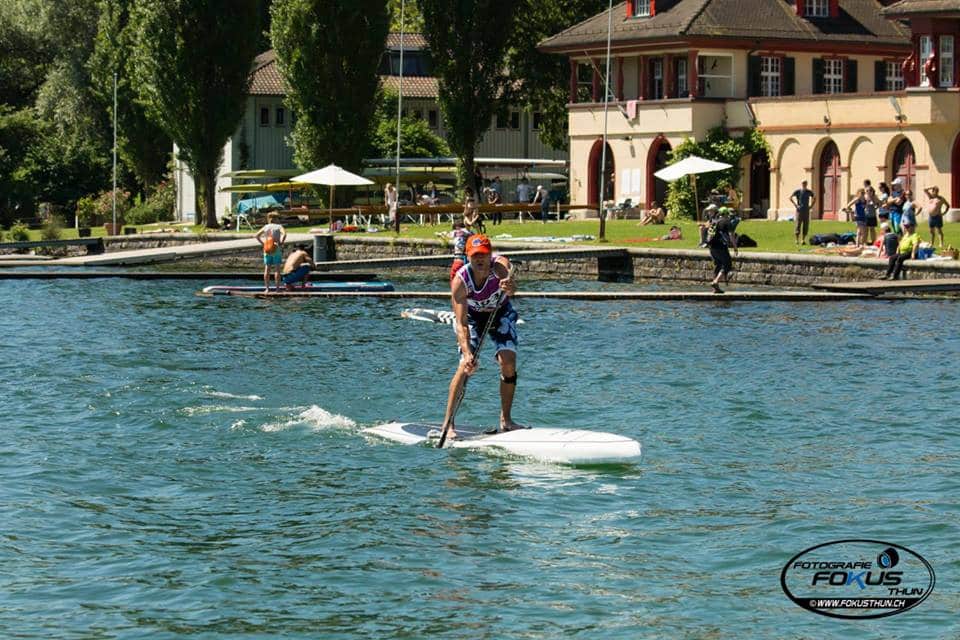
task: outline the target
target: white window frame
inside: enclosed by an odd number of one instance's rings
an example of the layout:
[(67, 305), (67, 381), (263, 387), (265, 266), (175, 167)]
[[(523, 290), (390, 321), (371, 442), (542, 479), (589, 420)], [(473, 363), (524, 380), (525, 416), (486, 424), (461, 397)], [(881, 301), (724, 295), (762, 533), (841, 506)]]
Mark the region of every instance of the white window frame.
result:
[(885, 90), (890, 91), (899, 91), (905, 89), (905, 83), (903, 75), (902, 68), (900, 61), (885, 61)]
[(932, 51), (933, 45), (932, 37), (928, 35), (921, 35), (919, 39), (919, 53), (918, 66), (920, 70), (920, 86), (929, 87), (929, 81), (924, 72), (923, 74), (923, 66)]
[(829, 0), (806, 0), (804, 7), (804, 11), (805, 17), (829, 17)]
[(633, 17), (649, 17), (651, 14), (651, 0), (630, 0), (633, 4)]
[(844, 60), (839, 58), (823, 58), (824, 66), (824, 72), (823, 85), (825, 94), (840, 94), (844, 92)]
[(688, 62), (688, 58), (680, 58), (677, 60), (676, 73), (676, 82), (677, 96), (682, 97), (689, 94), (689, 83)]
[(777, 97), (782, 95), (782, 69), (783, 59), (777, 56), (761, 56), (760, 65), (760, 95), (763, 97)]
[[(578, 62), (577, 71), (577, 91), (576, 98), (579, 103), (582, 90), (584, 87), (587, 91), (587, 97), (586, 102), (593, 102), (593, 76), (594, 72), (593, 65), (588, 61), (586, 62)], [(584, 75), (589, 75), (589, 80), (585, 80), (581, 77)], [(589, 70), (589, 74), (583, 74), (585, 68)]]
[(941, 35), (939, 38), (939, 81), (940, 87), (952, 87), (954, 84), (954, 71), (955, 43), (953, 35)]
[[(735, 85), (734, 72), (734, 58), (732, 54), (701, 52), (697, 58), (698, 95), (702, 97), (712, 97), (733, 98)], [(707, 60), (712, 58), (725, 58), (729, 60), (729, 75), (717, 73), (711, 73), (707, 66)]]
[(656, 100), (663, 99), (665, 86), (664, 81), (664, 62), (663, 58), (655, 58), (650, 61), (651, 67), (651, 80), (650, 95), (651, 99)]

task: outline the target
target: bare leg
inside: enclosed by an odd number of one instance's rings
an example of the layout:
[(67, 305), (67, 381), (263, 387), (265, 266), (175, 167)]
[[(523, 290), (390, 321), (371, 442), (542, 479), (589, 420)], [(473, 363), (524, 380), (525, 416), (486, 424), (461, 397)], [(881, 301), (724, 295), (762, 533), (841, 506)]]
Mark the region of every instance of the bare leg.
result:
[(501, 402), (500, 431), (507, 431), (523, 427), (513, 421), (511, 413), (516, 387), (516, 382), (504, 382), (502, 378), (513, 378), (516, 374), (516, 353), (508, 350), (502, 350), (497, 355), (497, 359), (500, 365), (501, 380), (499, 389)]
[(269, 286), (270, 266), (265, 264), (264, 269), (264, 276), (263, 276), (265, 291), (269, 291)]
[(456, 435), (454, 423), (454, 413), (459, 395), (462, 387), (467, 383), (469, 376), (466, 371), (466, 368), (468, 360), (462, 360), (449, 384), (447, 405), (443, 423), (441, 430), (447, 428), (447, 439), (454, 439)]

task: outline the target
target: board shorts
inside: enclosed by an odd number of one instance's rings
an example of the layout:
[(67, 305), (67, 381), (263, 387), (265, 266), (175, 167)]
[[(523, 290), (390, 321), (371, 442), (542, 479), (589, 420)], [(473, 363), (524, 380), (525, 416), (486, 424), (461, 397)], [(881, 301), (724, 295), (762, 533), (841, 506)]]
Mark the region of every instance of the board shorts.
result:
[(310, 272), (310, 265), (304, 264), (298, 267), (293, 271), (283, 275), (282, 280), (284, 284), (293, 284), (304, 280)]
[(943, 229), (943, 215), (931, 215), (928, 220), (929, 228), (938, 228)]
[(455, 277), (458, 270), (466, 263), (465, 256), (456, 256), (451, 266), (450, 275), (450, 281)]
[(263, 253), (263, 261), (265, 266), (280, 266), (283, 260), (282, 251), (281, 247), (277, 247), (272, 253)]
[[(509, 300), (497, 311), (497, 318), (493, 323), (488, 335), (489, 340), (495, 345), (495, 355), (502, 351), (510, 351), (516, 353), (518, 344), (517, 325), (518, 315)], [(479, 343), (481, 333), (486, 325), (488, 318), (488, 314), (468, 314), (468, 321), (471, 351), (475, 352)]]

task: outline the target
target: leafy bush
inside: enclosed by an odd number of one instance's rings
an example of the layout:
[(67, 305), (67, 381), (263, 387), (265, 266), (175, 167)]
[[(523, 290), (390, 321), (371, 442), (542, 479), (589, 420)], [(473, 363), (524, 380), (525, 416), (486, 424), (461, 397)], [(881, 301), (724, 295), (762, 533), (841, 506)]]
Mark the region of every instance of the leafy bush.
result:
[(100, 225), (104, 222), (98, 219), (97, 207), (95, 202), (92, 197), (87, 196), (79, 199), (76, 206), (76, 214), (79, 227), (91, 227)]
[(61, 237), (64, 224), (63, 219), (58, 216), (51, 216), (44, 224), (41, 230), (41, 240), (59, 240)]
[(671, 152), (671, 163), (675, 162), (692, 155), (730, 164), (732, 168), (722, 171), (701, 174), (697, 175), (697, 193), (695, 194), (690, 180), (682, 179), (669, 183), (666, 205), (672, 219), (694, 219), (697, 201), (703, 201), (707, 194), (723, 185), (737, 185), (740, 180), (740, 160), (745, 156), (765, 149), (769, 152), (768, 144), (762, 133), (756, 129), (749, 130), (742, 137), (733, 138), (722, 126), (709, 130), (703, 142), (687, 138)]
[(30, 239), (28, 226), (18, 219), (11, 227), (9, 231), (11, 241), (17, 242), (28, 241)]
[[(113, 191), (107, 190), (98, 195), (94, 202), (97, 218), (106, 222), (113, 222)], [(123, 224), (125, 220), (125, 215), (132, 205), (129, 192), (117, 189), (117, 193), (116, 202), (117, 224)]]
[(134, 205), (125, 215), (126, 224), (142, 225), (162, 221), (174, 220), (175, 192), (173, 182), (165, 181), (159, 184), (148, 198), (141, 203), (138, 198)]

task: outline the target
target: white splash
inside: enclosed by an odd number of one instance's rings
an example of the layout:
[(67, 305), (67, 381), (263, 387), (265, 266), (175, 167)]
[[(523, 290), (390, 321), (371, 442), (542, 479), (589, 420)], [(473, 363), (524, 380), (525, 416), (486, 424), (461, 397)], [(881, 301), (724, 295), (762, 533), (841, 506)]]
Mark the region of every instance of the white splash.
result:
[(218, 391), (205, 390), (204, 395), (212, 397), (234, 399), (239, 399), (255, 401), (264, 399), (263, 397), (256, 395), (241, 395)]
[(331, 413), (318, 406), (314, 405), (291, 417), (285, 417), (261, 425), (260, 429), (265, 432), (275, 432), (298, 426), (304, 425), (316, 431), (332, 428), (352, 428), (357, 425), (353, 420), (345, 416)]
[(241, 419), (233, 422), (230, 426), (230, 430), (238, 430), (243, 428), (246, 424), (246, 420)]
[(204, 406), (184, 407), (178, 411), (186, 416), (203, 415), (218, 413), (234, 413), (258, 411), (259, 407), (217, 405), (202, 405)]

